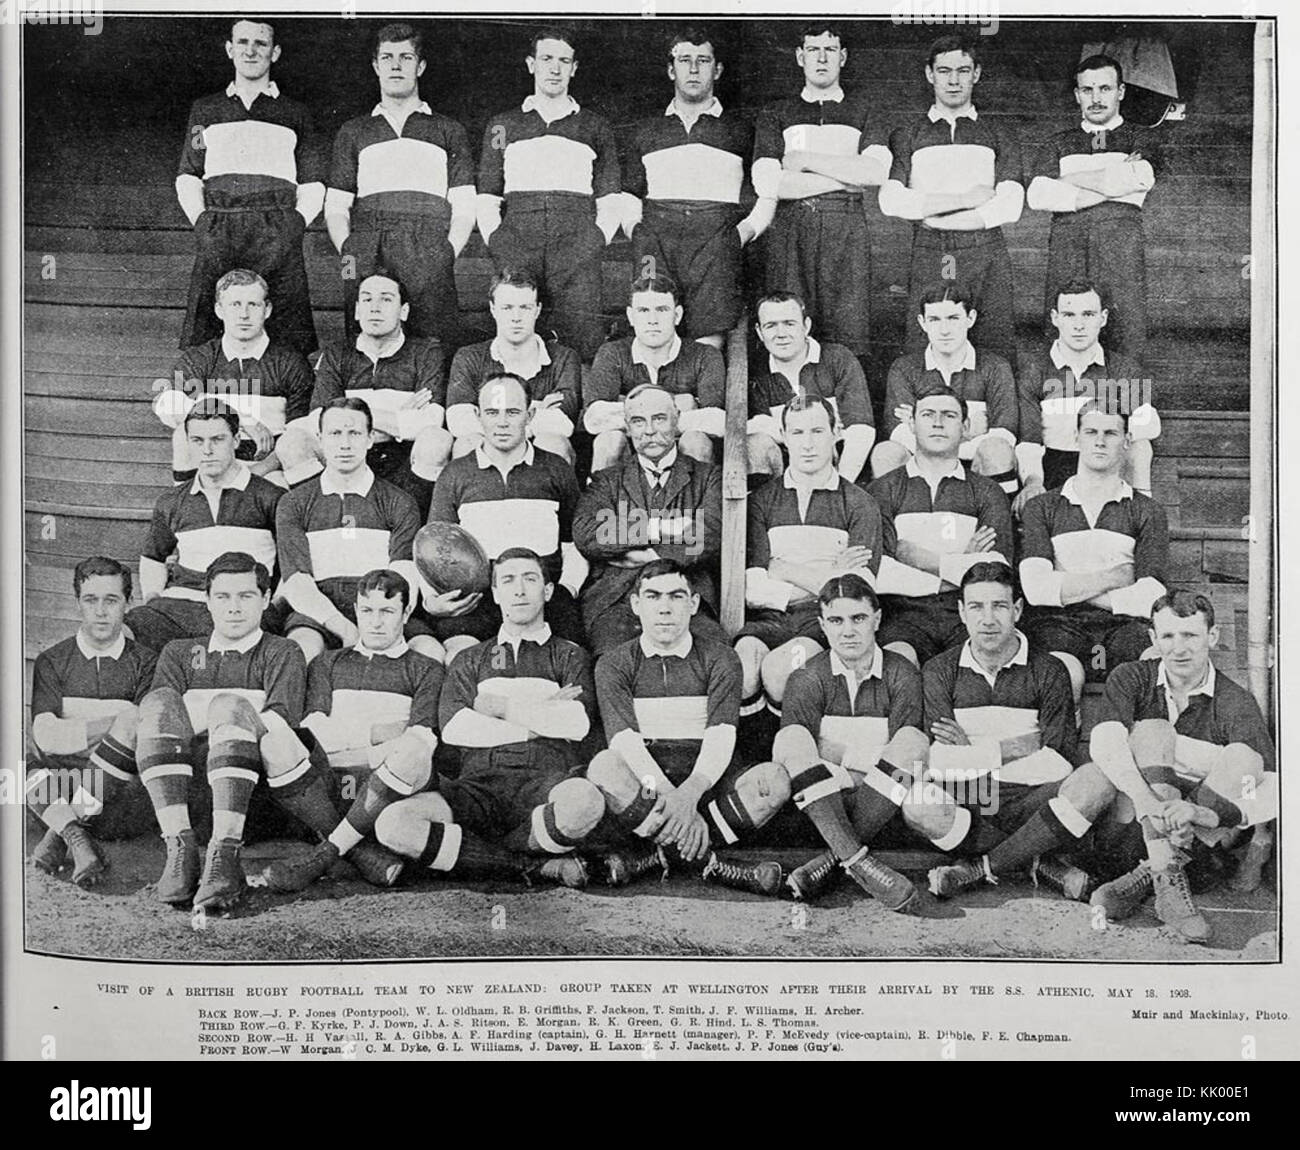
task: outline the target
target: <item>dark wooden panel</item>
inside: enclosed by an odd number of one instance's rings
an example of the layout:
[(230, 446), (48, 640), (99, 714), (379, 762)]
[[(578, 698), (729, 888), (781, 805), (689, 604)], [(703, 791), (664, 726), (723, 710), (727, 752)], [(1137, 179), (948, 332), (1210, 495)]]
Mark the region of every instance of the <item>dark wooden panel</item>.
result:
[(50, 396), (29, 396), (25, 397), (24, 408), (27, 426), (36, 431), (53, 432), (94, 430), (96, 434), (148, 438), (170, 437), (170, 432), (156, 418), (147, 404), (108, 400), (68, 399)]
[(1249, 418), (1247, 413), (1193, 412), (1161, 411), (1162, 432), (1157, 451), (1163, 456), (1179, 456), (1189, 458), (1232, 458), (1245, 459), (1249, 457)]
[[(75, 562), (89, 555), (102, 554), (127, 562), (137, 562), (148, 526), (142, 519), (110, 518), (40, 509), (29, 500), (28, 509), (25, 513), (25, 537), (28, 559), (40, 562), (51, 562), (45, 556), (71, 556)], [(133, 512), (129, 514), (144, 516), (144, 512)]]
[(152, 466), (165, 465), (170, 472), (171, 447), (169, 438), (121, 440), (117, 438), (55, 432), (34, 431), (29, 427), (24, 438), (26, 456), (30, 459), (40, 457), (51, 459), (75, 458), (88, 461), (131, 461)]

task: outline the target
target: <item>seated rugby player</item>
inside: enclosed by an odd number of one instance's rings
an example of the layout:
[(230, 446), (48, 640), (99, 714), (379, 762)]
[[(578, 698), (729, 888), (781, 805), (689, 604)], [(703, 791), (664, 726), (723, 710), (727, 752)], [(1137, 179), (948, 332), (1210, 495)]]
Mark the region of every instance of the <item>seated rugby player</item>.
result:
[(834, 411), (827, 399), (795, 396), (782, 410), (782, 431), (790, 462), (783, 475), (771, 479), (749, 499), (746, 586), (747, 621), (734, 643), (743, 671), (742, 715), (760, 710), (764, 693), (769, 707), (779, 713), (786, 681), (792, 670), (821, 650), (824, 631), (818, 597), (828, 579), (854, 573), (874, 585), (882, 554), (881, 514), (871, 496), (836, 472), (834, 464)]
[(1035, 644), (1059, 657), (1069, 671), (1076, 703), (1080, 697), (1088, 668), (1101, 672), (1138, 658), (1150, 649), (1148, 622), (1152, 604), (1167, 592), (1164, 581), (1169, 562), (1168, 526), (1164, 508), (1120, 478), (1130, 440), (1127, 417), (1091, 402), (1078, 412), (1079, 444), (1077, 471), (1061, 488), (1039, 495), (1024, 505), (1020, 577), (1027, 601), (1035, 608), (1028, 630)]
[(645, 276), (634, 281), (629, 290), (631, 299), (625, 313), (634, 335), (605, 343), (598, 352), (583, 384), (584, 426), (595, 437), (591, 467), (594, 472), (617, 464), (628, 447), (624, 398), (641, 385), (651, 384), (671, 393), (679, 412), (680, 451), (707, 464), (715, 459), (714, 443), (721, 441), (725, 428), (726, 368), (718, 349), (692, 340), (683, 341), (678, 331), (683, 312), (678, 285), (664, 276)]
[(1141, 827), (1146, 856), (1131, 872), (1096, 889), (1091, 901), (1111, 919), (1130, 917), (1154, 892), (1156, 916), (1190, 942), (1209, 943), (1213, 929), (1191, 898), (1184, 868), (1194, 853), (1234, 845), (1248, 826), (1258, 828), (1242, 866), (1254, 872), (1254, 884), (1271, 840), (1267, 825), (1277, 816), (1276, 750), (1254, 696), (1215, 669), (1209, 654), (1219, 639), (1213, 604), (1203, 594), (1176, 590), (1157, 600), (1152, 609), (1151, 637), (1160, 658), (1128, 663), (1116, 668), (1106, 681), (1103, 714), (1091, 733), (1091, 757), (1128, 801)]
[[(324, 774), (293, 731), (302, 721), (306, 669), (300, 648), (289, 640), (266, 634), (259, 624), (270, 599), (270, 577), (265, 567), (245, 553), (220, 555), (206, 570), (206, 595), (214, 626), (208, 638), (172, 640), (160, 653), (152, 688), (139, 705), (137, 752), (141, 778), (152, 802), (168, 852), (155, 897), (166, 903), (213, 910), (228, 909), (241, 900), (246, 884), (240, 860), (246, 825), (256, 794), (267, 797), (323, 838), (339, 821)], [(212, 803), (212, 834), (202, 862), (189, 808), (193, 775), (204, 769)]]
[(771, 762), (746, 767), (735, 759), (741, 676), (738, 658), (727, 644), (690, 633), (690, 621), (700, 605), (685, 570), (669, 559), (659, 559), (640, 567), (630, 605), (641, 622), (642, 635), (608, 651), (596, 663), (596, 687), (608, 748), (593, 759), (586, 776), (603, 791), (615, 838), (641, 840), (643, 845), (615, 851), (606, 858), (608, 882), (620, 884), (655, 869), (667, 870), (669, 857), (710, 880), (767, 895), (779, 892), (783, 873), (778, 863), (739, 864), (719, 858), (713, 844), (734, 844), (769, 820), (791, 796), (785, 770)]
[(869, 845), (899, 813), (907, 825), (945, 849), (964, 838), (970, 820), (960, 816), (955, 799), (923, 778), (930, 745), (924, 734), (921, 675), (906, 658), (880, 648), (874, 639), (880, 622), (880, 604), (868, 582), (859, 574), (849, 573), (829, 579), (818, 596), (819, 623), (829, 647), (789, 675), (780, 729), (773, 743), (773, 757), (787, 772), (794, 798), (830, 848), (794, 870), (786, 882), (796, 898), (811, 901), (827, 891), (842, 872), (890, 910), (905, 911), (917, 896), (913, 882), (872, 856)]
[(402, 863), (372, 839), (377, 817), (387, 806), (428, 786), (437, 743), (438, 705), (443, 679), (443, 665), (412, 650), (402, 635), (415, 601), (405, 577), (387, 568), (368, 572), (356, 583), (355, 617), (360, 639), (354, 647), (328, 651), (312, 661), (308, 670), (303, 726), (328, 763), (344, 797), (356, 796), (341, 821), (306, 858), (273, 863), (264, 875), (270, 888), (280, 891), (301, 891), (325, 874), (339, 858), (349, 858), (367, 880), (384, 887), (394, 884)]
[(139, 788), (136, 752), (138, 705), (152, 685), (156, 653), (125, 636), (122, 622), (131, 592), (131, 572), (114, 559), (93, 556), (78, 563), (71, 579), (81, 621), (76, 634), (38, 654), (34, 663), (31, 696), (31, 738), (36, 753), (26, 776), (27, 809), (48, 829), (32, 856), (36, 866), (49, 874), (61, 870), (71, 851), (74, 883), (86, 889), (97, 884), (107, 865), (93, 837), (121, 837), (145, 833), (154, 823), (131, 798)]
[(543, 615), (553, 589), (542, 558), (524, 547), (504, 550), (492, 566), (492, 594), (502, 617), (496, 636), (459, 653), (448, 668), (439, 709), (443, 741), (460, 751), (460, 773), (454, 778), (437, 777), (434, 788), (391, 803), (377, 816), (376, 833), (382, 844), (433, 872), (460, 877), (540, 878), (576, 887), (587, 885), (587, 866), (572, 852), (601, 821), (605, 807), (600, 791), (581, 775), (589, 758), (596, 703), (588, 657), (580, 647), (553, 634)]
[(272, 310), (266, 281), (254, 272), (239, 268), (227, 272), (216, 282), (214, 310), (224, 326), (222, 335), (181, 352), (170, 380), (157, 381), (153, 409), (160, 420), (172, 430), (172, 463), (174, 480), (180, 484), (192, 479), (198, 466), (184, 424), (190, 409), (208, 399), (220, 399), (238, 413), (237, 457), (248, 462), (252, 473), (285, 484), (276, 447), (288, 423), (308, 414), (313, 384), (309, 362), (293, 344), (271, 339), (264, 328)]

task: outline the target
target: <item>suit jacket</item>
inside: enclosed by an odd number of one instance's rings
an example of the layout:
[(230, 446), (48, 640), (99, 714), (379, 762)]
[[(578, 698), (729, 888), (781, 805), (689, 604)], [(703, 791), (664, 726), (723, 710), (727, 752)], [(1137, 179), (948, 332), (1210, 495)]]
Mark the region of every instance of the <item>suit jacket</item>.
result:
[[(722, 492), (720, 467), (696, 461), (679, 451), (663, 490), (652, 493), (637, 457), (632, 452), (622, 464), (595, 473), (577, 505), (572, 529), (575, 546), (591, 562), (591, 573), (580, 598), (584, 619), (593, 619), (619, 603), (634, 587), (639, 569), (615, 567), (609, 562), (636, 548), (654, 547), (661, 557), (675, 560), (688, 570), (694, 589), (715, 614), (717, 609), (717, 565), (721, 547)], [(678, 542), (653, 542), (652, 520), (663, 517), (690, 517), (690, 529)]]

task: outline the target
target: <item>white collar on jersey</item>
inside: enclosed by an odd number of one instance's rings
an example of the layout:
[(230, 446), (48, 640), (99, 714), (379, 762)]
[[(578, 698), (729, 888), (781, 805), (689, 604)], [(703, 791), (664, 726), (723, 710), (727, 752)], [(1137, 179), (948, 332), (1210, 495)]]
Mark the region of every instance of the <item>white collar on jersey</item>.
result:
[[(965, 481), (968, 476), (959, 458), (953, 461), (951, 470), (940, 475), (939, 480), (946, 478), (953, 478)], [(905, 465), (905, 472), (909, 477), (918, 478), (926, 478), (922, 475), (914, 455), (909, 457)]]
[(974, 122), (978, 122), (978, 113), (973, 104), (967, 105), (967, 107), (957, 112), (951, 112), (946, 109), (941, 109), (936, 103), (927, 111), (927, 117), (931, 123), (936, 123), (943, 119), (954, 126), (958, 119), (966, 118)]
[(693, 645), (693, 634), (688, 630), (684, 636), (668, 650), (659, 650), (654, 648), (645, 634), (641, 635), (639, 639), (640, 648), (646, 657), (659, 657), (663, 658), (672, 657), (686, 658), (691, 652)]
[[(422, 101), (411, 111), (428, 115), (433, 115), (431, 107), (426, 101)], [(388, 116), (388, 112), (384, 107), (382, 101), (376, 104), (371, 113), (372, 116)]]
[(269, 346), (270, 340), (268, 335), (264, 330), (257, 339), (251, 341), (247, 349), (241, 352), (236, 350), (234, 341), (224, 334), (221, 338), (221, 351), (227, 360), (261, 360)]
[(364, 498), (369, 495), (375, 481), (375, 475), (368, 465), (363, 464), (351, 477), (336, 479), (328, 469), (320, 474), (320, 485), (322, 494), (343, 496), (347, 494), (355, 494)]
[[(722, 115), (723, 109), (721, 101), (714, 97), (712, 103), (706, 108), (700, 110), (697, 116), (707, 115), (718, 119)], [(677, 115), (680, 120), (686, 121), (674, 99), (666, 108), (664, 115), (669, 116)]]
[[(1068, 502), (1077, 506), (1082, 506), (1082, 501), (1076, 493), (1075, 476), (1071, 475), (1064, 483), (1061, 488), (1061, 495)], [(1118, 502), (1128, 499), (1132, 499), (1134, 492), (1133, 488), (1124, 480), (1118, 478), (1117, 494), (1106, 502)]]
[(354, 347), (376, 365), (381, 358), (392, 358), (401, 350), (406, 341), (404, 329), (399, 326), (397, 342), (381, 356), (376, 351), (377, 342), (374, 338), (363, 331), (358, 334)]
[(252, 651), (262, 639), (264, 633), (259, 626), (242, 639), (235, 641), (228, 641), (213, 632), (206, 647), (209, 652), (235, 652), (246, 654)]
[[(247, 489), (251, 478), (251, 471), (243, 461), (237, 460), (222, 481), (215, 484), (217, 490), (233, 489), (241, 491)], [(190, 485), (190, 495), (198, 495), (204, 490), (200, 478), (197, 474)]]
[(387, 648), (378, 651), (368, 648), (360, 641), (354, 646), (353, 650), (368, 660), (376, 656), (394, 659), (402, 657), (408, 651), (408, 644), (404, 638), (399, 637), (398, 641)]
[(75, 636), (77, 646), (83, 657), (89, 660), (104, 658), (116, 660), (121, 657), (125, 649), (125, 633), (119, 632), (117, 639), (107, 649), (96, 649), (90, 646), (79, 629)]
[(539, 100), (536, 94), (531, 94), (522, 102), (521, 109), (525, 113), (535, 111), (548, 123), (565, 118), (580, 111), (580, 104), (571, 96), (566, 96), (567, 106), (565, 110), (548, 119), (541, 111), (542, 106), (550, 107), (549, 102), (545, 104)]
[[(1206, 677), (1201, 685), (1187, 692), (1188, 699), (1194, 695), (1204, 695), (1212, 698), (1215, 692), (1216, 678), (1216, 672), (1213, 662), (1210, 660)], [(1161, 659), (1158, 664), (1156, 683), (1168, 692), (1170, 688), (1165, 662)]]
[[(679, 335), (674, 334), (668, 358), (661, 364), (655, 367), (660, 367), (675, 362), (682, 349), (682, 341)], [(634, 337), (632, 341), (630, 357), (633, 364), (649, 365), (645, 357), (638, 340)]]
[[(534, 332), (532, 339), (536, 354), (539, 369), (551, 364), (552, 360), (541, 336)], [(505, 345), (501, 337), (497, 336), (493, 338), (489, 346), (489, 355), (494, 362), (505, 365), (506, 361), (503, 351)]]
[(1098, 367), (1106, 367), (1106, 349), (1102, 347), (1100, 343), (1094, 343), (1090, 352), (1081, 360), (1058, 339), (1053, 339), (1052, 348), (1048, 353), (1055, 367), (1088, 367), (1095, 363)]
[[(971, 670), (980, 675), (992, 684), (995, 678), (995, 673), (990, 672), (977, 662), (971, 649), (969, 638), (963, 645), (959, 658), (959, 667)], [(1001, 670), (1011, 666), (1028, 666), (1029, 647), (1027, 636), (1017, 628), (1015, 632), (1019, 643), (1016, 652)]]
[(1121, 126), (1124, 122), (1122, 115), (1118, 112), (1109, 120), (1103, 124), (1094, 124), (1086, 120), (1082, 120), (1080, 126), (1085, 132), (1095, 133), (1104, 131), (1108, 132), (1116, 129)]
[[(968, 340), (966, 344), (966, 351), (960, 362), (956, 365), (956, 370), (976, 370), (976, 351), (974, 345)], [(924, 363), (927, 370), (939, 371), (939, 364), (932, 347), (927, 344), (924, 354)]]
[(806, 83), (799, 96), (804, 102), (812, 104), (828, 102), (839, 103), (844, 100), (845, 94), (841, 86), (837, 83), (832, 89), (816, 89)]
[(637, 453), (636, 460), (639, 466), (646, 475), (655, 480), (670, 473), (678, 457), (678, 449), (675, 444), (660, 460), (657, 464)]
[(549, 642), (552, 636), (552, 631), (548, 623), (543, 619), (513, 635), (508, 634), (504, 625), (499, 629), (496, 637), (498, 645), (510, 645), (517, 656), (520, 645), (524, 641), (534, 642), (540, 646)]
[[(821, 344), (809, 335), (807, 342), (804, 364), (818, 364), (821, 360)], [(781, 374), (781, 362), (769, 354), (769, 371), (773, 374)]]
[(843, 677), (851, 688), (856, 684), (871, 678), (883, 679), (883, 652), (881, 647), (877, 644), (874, 649), (873, 661), (862, 679), (858, 679), (833, 650), (829, 651), (830, 663), (833, 674)]
[[(524, 452), (520, 458), (512, 463), (511, 467), (521, 464), (533, 465), (535, 457), (534, 446), (532, 440), (526, 440)], [(499, 466), (489, 458), (483, 445), (481, 443), (475, 450), (475, 454), (477, 465), (480, 469)]]
[(840, 478), (833, 462), (828, 464), (824, 471), (816, 476), (806, 479), (802, 476), (797, 476), (791, 467), (787, 467), (783, 476), (783, 486), (787, 489), (820, 490), (837, 491), (840, 483)]
[[(263, 94), (273, 98), (278, 98), (280, 94), (276, 81), (270, 80), (258, 89), (259, 96)], [(225, 89), (225, 93), (227, 97), (234, 97), (237, 93), (237, 89), (235, 81), (231, 81)]]

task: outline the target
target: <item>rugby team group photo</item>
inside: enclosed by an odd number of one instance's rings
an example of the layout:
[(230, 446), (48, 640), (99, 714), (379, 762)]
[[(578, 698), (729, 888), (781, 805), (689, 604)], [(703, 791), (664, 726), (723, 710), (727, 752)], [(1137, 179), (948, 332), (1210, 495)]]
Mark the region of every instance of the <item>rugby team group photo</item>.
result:
[[(342, 883), (371, 901), (454, 888), (635, 898), (673, 880), (687, 899), (851, 905), (854, 915), (937, 917), (994, 886), (1069, 903), (1097, 931), (1154, 926), (1169, 943), (1215, 946), (1219, 893), (1265, 896), (1273, 878), (1278, 765), (1267, 713), (1224, 652), (1237, 625), (1219, 584), (1184, 563), (1163, 427), (1185, 427), (1153, 352), (1164, 264), (1143, 217), (1175, 174), (1168, 141), (1183, 108), (1159, 96), (1160, 37), (1128, 24), (1100, 43), (1082, 36), (1050, 77), (1057, 118), (1035, 131), (981, 101), (1003, 37), (964, 27), (891, 29), (906, 76), (849, 70), (875, 35), (872, 21), (770, 21), (764, 99), (745, 99), (732, 24), (640, 20), (621, 30), (658, 85), (630, 92), (601, 56), (602, 23), (495, 23), (480, 67), (457, 63), (483, 113), (469, 130), (448, 100), (440, 18), (350, 21), (356, 60), (316, 59), (317, 69), (370, 69), (370, 95), (337, 126), (286, 83), (280, 61), (312, 55), (299, 19), (203, 20), (187, 51), (227, 77), (223, 88), (158, 110), (184, 138), (169, 188), (192, 233), (150, 259), (185, 260), (183, 324), (150, 332), (178, 349), (132, 399), (149, 428), (101, 457), (64, 441), (51, 481), (87, 475), (149, 439), (171, 480), (123, 479), (148, 498), (133, 519), (95, 510), (91, 542), (62, 552), (42, 593), (76, 607), (29, 639), (28, 898), (67, 883), (88, 919), (112, 899), (120, 852), (149, 843), (146, 896), (188, 932), (193, 916), (230, 916), (224, 930)], [(1041, 217), (1047, 242), (1028, 268), (1005, 229)], [(118, 332), (67, 350), (107, 361), (131, 338)], [(29, 518), (29, 549), (60, 530), (53, 511)], [(617, 89), (632, 117), (602, 115), (602, 96)], [(29, 326), (26, 354), (56, 359)], [(897, 113), (873, 81), (908, 93)], [(29, 465), (26, 499), (47, 499)]]

